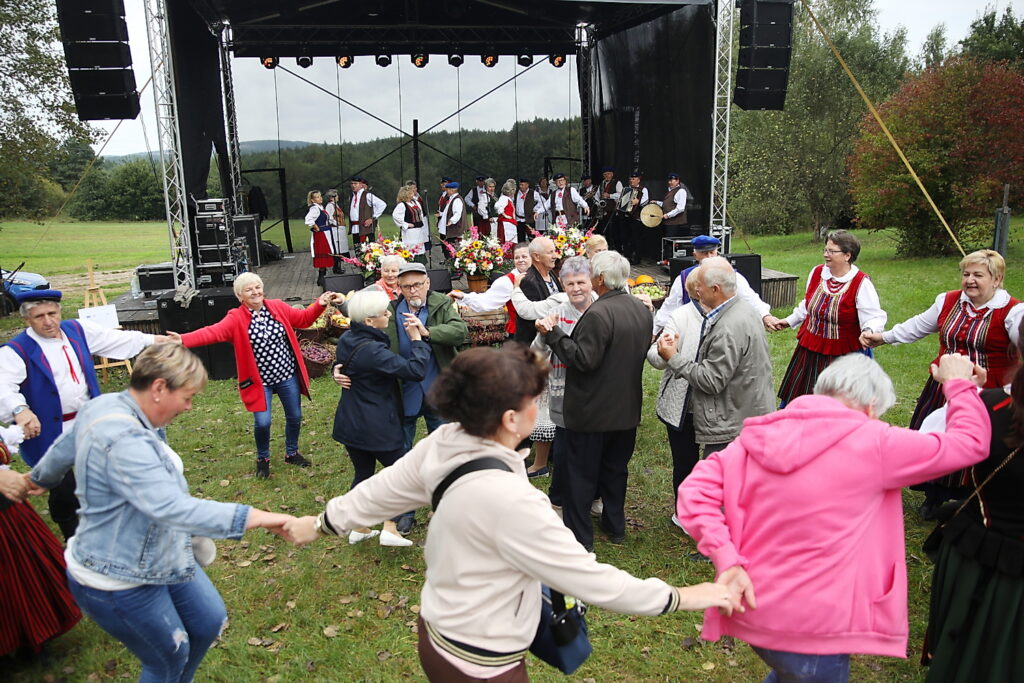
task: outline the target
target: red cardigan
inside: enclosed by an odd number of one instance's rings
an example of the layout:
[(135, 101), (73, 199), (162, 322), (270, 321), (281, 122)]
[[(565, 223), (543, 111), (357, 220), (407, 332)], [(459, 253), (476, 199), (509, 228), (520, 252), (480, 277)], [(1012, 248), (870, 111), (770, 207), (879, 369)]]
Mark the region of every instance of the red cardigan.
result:
[[(238, 308), (230, 310), (220, 322), (181, 335), (183, 345), (190, 348), (221, 342), (229, 342), (234, 347), (240, 396), (248, 412), (262, 412), (267, 408), (263, 387), (248, 334), (248, 329), (252, 316), (252, 311), (242, 303)], [(274, 318), (284, 324), (288, 340), (298, 368), (301, 393), (309, 398), (309, 380), (294, 328), (305, 328), (312, 324), (324, 310), (317, 300), (307, 309), (296, 309), (280, 300), (267, 299), (263, 302)]]

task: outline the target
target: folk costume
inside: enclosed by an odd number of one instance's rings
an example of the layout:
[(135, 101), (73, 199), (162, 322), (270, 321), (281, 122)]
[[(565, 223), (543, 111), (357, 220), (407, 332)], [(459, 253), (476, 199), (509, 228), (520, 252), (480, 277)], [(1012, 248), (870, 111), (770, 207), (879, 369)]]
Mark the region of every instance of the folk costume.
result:
[[(465, 228), (464, 218), (466, 213), (466, 204), (462, 197), (456, 192), (448, 196), (448, 201), (441, 213), (438, 225), (438, 231), (441, 239), (452, 247), (457, 249)], [(453, 182), (448, 185), (454, 189), (458, 189), (458, 183)]]
[(478, 195), (474, 213), (474, 224), (477, 229), (478, 235), (485, 237), (497, 232), (499, 211), (496, 205), (499, 198), (494, 194), (484, 191)]
[[(517, 189), (514, 197), (517, 238), (517, 242), (527, 242), (531, 240), (536, 229), (536, 218), (541, 202), (539, 195), (534, 188), (530, 186), (527, 190)], [(521, 183), (527, 181), (520, 179)]]
[[(598, 199), (603, 200), (607, 202), (603, 215), (597, 225), (596, 232), (607, 236), (612, 231), (611, 227), (616, 214), (615, 208), (623, 188), (622, 183), (613, 176), (607, 180), (602, 179), (599, 185), (599, 190)], [(611, 248), (616, 248), (617, 245), (610, 245)], [(609, 167), (605, 171), (612, 171)]]
[(333, 254), (335, 254), (334, 236), (330, 224), (330, 215), (323, 205), (314, 203), (310, 206), (304, 221), (311, 231), (310, 246), (313, 259), (313, 267), (318, 270), (318, 284), (322, 286), (327, 269), (335, 267), (335, 260)]
[(568, 185), (564, 188), (553, 188), (546, 205), (553, 224), (564, 229), (579, 225), (581, 215), (588, 212), (589, 208), (576, 189)]
[(476, 179), (478, 184), (471, 189), (464, 197), (464, 201), (469, 210), (472, 214), (473, 225), (477, 228), (478, 234), (485, 235), (490, 234), (490, 222), (481, 211), (482, 205), (486, 205), (489, 196), (492, 203), (494, 198), (486, 192), (486, 188), (483, 182), (485, 178), (479, 175)]
[(415, 257), (424, 255), (425, 244), (429, 242), (429, 223), (419, 199), (415, 196), (411, 201), (398, 203), (391, 214), (396, 226), (401, 229), (401, 240)]
[(495, 235), (501, 244), (515, 243), (518, 237), (517, 230), (517, 223), (515, 215), (515, 205), (511, 197), (504, 195), (500, 195), (494, 205), (494, 209), (497, 213)]
[[(362, 188), (352, 194), (349, 204), (348, 216), (350, 232), (354, 237), (354, 242), (361, 243), (372, 241), (376, 235), (379, 218), (386, 208), (386, 203), (371, 192), (366, 188)], [(366, 221), (370, 221), (370, 225), (365, 225)]]
[(813, 393), (814, 385), (820, 373), (838, 357), (854, 352), (863, 352), (859, 340), (862, 330), (881, 331), (886, 324), (887, 314), (881, 309), (877, 292), (869, 277), (855, 265), (850, 265), (850, 271), (841, 277), (834, 276), (826, 265), (820, 264), (810, 271), (804, 299), (786, 320), (790, 327), (800, 326), (797, 335), (797, 344), (777, 395), (784, 405), (799, 396)]
[(548, 230), (552, 221), (551, 216), (547, 213), (547, 209), (551, 194), (553, 188), (549, 185), (545, 191), (538, 186), (535, 191), (540, 201), (540, 206), (535, 218), (535, 228), (537, 232), (543, 234)]

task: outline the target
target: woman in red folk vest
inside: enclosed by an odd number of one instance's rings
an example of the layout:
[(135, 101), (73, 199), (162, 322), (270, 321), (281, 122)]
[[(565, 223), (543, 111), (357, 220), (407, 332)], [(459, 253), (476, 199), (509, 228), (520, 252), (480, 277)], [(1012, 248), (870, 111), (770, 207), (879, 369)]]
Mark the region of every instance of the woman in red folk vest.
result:
[(887, 314), (881, 308), (877, 292), (869, 277), (854, 264), (862, 246), (852, 233), (840, 230), (829, 234), (824, 250), (824, 263), (813, 268), (809, 274), (805, 297), (788, 317), (781, 320), (769, 318), (768, 327), (773, 331), (800, 325), (797, 335), (798, 342), (778, 393), (782, 407), (798, 396), (812, 393), (819, 374), (837, 358), (846, 354), (859, 351), (872, 355), (863, 348), (860, 340), (862, 332), (879, 333), (885, 328)]
[[(862, 342), (869, 347), (898, 343), (910, 343), (939, 332), (939, 356), (951, 353), (966, 355), (974, 362), (989, 371), (985, 388), (996, 388), (1008, 383), (1013, 376), (1018, 360), (1016, 347), (1019, 325), (1024, 314), (1024, 305), (1002, 288), (1005, 271), (1005, 261), (999, 253), (991, 250), (979, 250), (969, 254), (960, 261), (961, 289), (939, 294), (930, 309), (895, 326), (889, 332), (862, 334)], [(938, 506), (948, 499), (958, 497), (964, 492), (966, 469), (919, 487), (926, 492), (926, 501), (921, 507), (921, 514), (927, 519), (933, 518)], [(941, 387), (929, 378), (917, 403), (909, 427), (919, 429), (926, 416), (946, 403)]]
[(329, 212), (324, 208), (321, 192), (314, 189), (308, 193), (307, 198), (308, 211), (304, 221), (311, 231), (310, 246), (313, 259), (313, 267), (318, 270), (317, 284), (323, 287), (327, 269), (335, 266), (334, 253), (333, 234), (329, 221)]

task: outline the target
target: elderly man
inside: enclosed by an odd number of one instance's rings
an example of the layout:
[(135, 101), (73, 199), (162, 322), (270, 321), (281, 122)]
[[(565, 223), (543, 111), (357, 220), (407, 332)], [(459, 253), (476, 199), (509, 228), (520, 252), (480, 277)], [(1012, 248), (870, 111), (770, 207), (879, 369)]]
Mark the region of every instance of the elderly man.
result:
[[(87, 321), (61, 320), (61, 292), (54, 290), (35, 290), (17, 295), (21, 316), (28, 328), (0, 348), (0, 422), (13, 422), (23, 429), (26, 441), (21, 445), (21, 454), (27, 465), (34, 466), (60, 434), (72, 425), (79, 408), (101, 393), (92, 359), (93, 355), (119, 359), (131, 358), (156, 341), (179, 340), (177, 335), (165, 336), (107, 329)], [(66, 540), (73, 535), (77, 527), (77, 504), (74, 475), (70, 470), (62, 482), (50, 491), (48, 503), (52, 519), (60, 528)]]
[(697, 272), (696, 290), (701, 304), (707, 312), (696, 360), (676, 354), (678, 337), (664, 333), (657, 341), (659, 353), (676, 375), (689, 383), (693, 418), (692, 422), (696, 443), (703, 444), (705, 455), (722, 450), (738, 435), (744, 419), (769, 413), (775, 409), (772, 387), (772, 365), (764, 328), (755, 311), (737, 295), (737, 276), (731, 265), (723, 257), (712, 257), (704, 260)]
[[(543, 301), (554, 293), (563, 291), (560, 282), (551, 274), (557, 259), (557, 253), (554, 241), (544, 235), (536, 238), (530, 243), (529, 250), (532, 263), (530, 268), (520, 281), (517, 287), (531, 301)], [(531, 344), (536, 335), (536, 329), (532, 322), (517, 313), (516, 325), (514, 339), (522, 343)]]
[(451, 181), (445, 184), (446, 200), (439, 216), (438, 223), (438, 232), (440, 241), (448, 243), (454, 249), (458, 249), (460, 241), (465, 229), (466, 203), (459, 194), (459, 182)]
[[(718, 256), (721, 242), (718, 238), (706, 235), (698, 235), (691, 242), (697, 264), (682, 271), (672, 284), (670, 291), (655, 317), (654, 328), (655, 335), (664, 328), (665, 324), (672, 312), (690, 301), (684, 285), (687, 277), (706, 258)], [(771, 317), (769, 305), (758, 297), (742, 274), (736, 272), (737, 290), (737, 295), (755, 309), (766, 328)]]
[(546, 207), (555, 225), (566, 229), (575, 226), (580, 223), (580, 215), (589, 217), (589, 206), (580, 194), (577, 189), (568, 185), (568, 181), (564, 173), (559, 173), (554, 176), (555, 188), (550, 195)]
[(612, 543), (623, 543), (625, 535), (625, 499), (629, 461), (633, 453), (637, 428), (641, 418), (643, 368), (650, 337), (651, 314), (638, 300), (623, 289), (629, 274), (629, 262), (617, 252), (607, 251), (595, 255), (590, 263), (593, 292), (599, 295), (568, 336), (558, 325), (554, 315), (536, 322), (536, 327), (554, 353), (566, 365), (566, 379), (563, 402), (566, 444), (564, 471), (561, 477), (564, 521), (582, 545), (593, 549), (593, 530), (590, 512), (592, 503), (599, 496), (604, 502), (601, 525)]
[(347, 214), (350, 231), (352, 235), (352, 248), (354, 252), (356, 244), (372, 241), (376, 235), (378, 220), (385, 210), (387, 205), (385, 201), (373, 194), (369, 189), (368, 181), (360, 176), (354, 176), (350, 181), (351, 195)]

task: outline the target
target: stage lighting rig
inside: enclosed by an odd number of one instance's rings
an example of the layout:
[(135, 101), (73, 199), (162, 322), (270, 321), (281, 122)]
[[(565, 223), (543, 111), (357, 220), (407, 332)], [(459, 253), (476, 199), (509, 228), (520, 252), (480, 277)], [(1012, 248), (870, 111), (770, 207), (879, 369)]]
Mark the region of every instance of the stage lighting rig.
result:
[(350, 68), (354, 62), (354, 56), (350, 55), (340, 55), (336, 57), (336, 61), (339, 68), (346, 69)]
[(490, 53), (486, 53), (481, 55), (481, 63), (486, 67), (491, 68), (497, 65), (499, 57), (498, 54), (492, 52)]
[(262, 65), (267, 69), (272, 69), (276, 68), (279, 63), (279, 57), (262, 57), (261, 60)]
[(461, 66), (464, 62), (464, 55), (460, 52), (454, 52), (448, 55), (448, 63), (452, 66), (457, 68)]
[(424, 52), (419, 52), (411, 55), (411, 60), (412, 64), (418, 68), (424, 68), (428, 64), (429, 60), (429, 55)]
[(313, 58), (307, 55), (302, 55), (295, 58), (298, 66), (305, 69), (310, 67), (313, 63)]
[(525, 68), (530, 67), (533, 63), (534, 59), (532, 55), (526, 54), (522, 54), (517, 57), (517, 61), (520, 66)]
[(562, 54), (554, 54), (549, 56), (549, 61), (552, 66), (559, 68), (563, 66), (566, 62), (566, 55)]
[(392, 57), (388, 54), (381, 53), (376, 56), (375, 59), (376, 64), (381, 67), (388, 67), (392, 61)]

